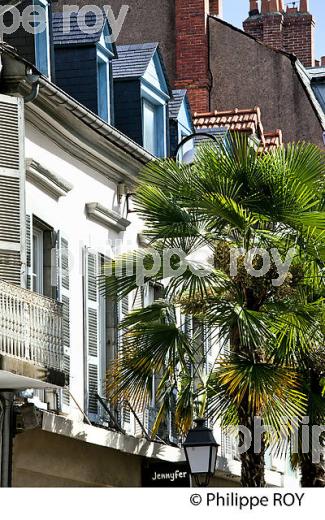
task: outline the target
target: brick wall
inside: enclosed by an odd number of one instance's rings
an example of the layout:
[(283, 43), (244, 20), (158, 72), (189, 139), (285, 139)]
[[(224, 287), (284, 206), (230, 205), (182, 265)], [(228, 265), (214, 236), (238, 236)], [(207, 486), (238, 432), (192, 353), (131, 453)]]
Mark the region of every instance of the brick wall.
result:
[(259, 10), (257, 2), (251, 0), (249, 17), (245, 20), (243, 25), (246, 32), (274, 48), (281, 49), (296, 55), (305, 66), (314, 66), (314, 23), (312, 15), (308, 11), (308, 2), (305, 0), (300, 0), (299, 7), (288, 7), (284, 12), (282, 0), (263, 0), (261, 13)]
[(175, 4), (176, 10), (176, 77), (175, 88), (187, 88), (191, 107), (194, 112), (204, 112), (210, 110), (209, 95), (211, 84), (209, 75), (208, 56), (207, 17), (209, 11), (209, 0), (176, 0)]

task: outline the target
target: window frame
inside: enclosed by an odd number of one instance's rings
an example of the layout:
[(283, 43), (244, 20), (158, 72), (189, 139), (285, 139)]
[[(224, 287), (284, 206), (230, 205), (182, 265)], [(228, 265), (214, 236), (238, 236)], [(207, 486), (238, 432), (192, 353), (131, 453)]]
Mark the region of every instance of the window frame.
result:
[[(151, 85), (143, 81), (141, 87), (141, 98), (142, 120), (142, 126), (143, 146), (146, 150), (145, 143), (145, 129), (144, 106), (145, 102), (151, 105), (155, 108), (155, 121), (156, 143), (156, 147), (155, 151), (147, 150), (158, 157), (166, 157), (167, 153), (167, 103), (165, 98), (160, 95)], [(164, 139), (159, 139), (161, 135)]]
[(43, 51), (44, 46), (42, 40), (43, 35), (44, 31), (41, 33), (35, 33), (34, 36), (35, 60), (35, 64), (38, 70), (44, 75), (51, 79), (51, 59), (50, 36), (50, 29), (49, 22), (50, 24), (49, 9), (49, 4), (47, 0), (33, 0), (33, 7), (40, 6), (44, 8), (46, 15), (46, 49), (47, 53), (46, 58), (46, 70), (43, 68), (42, 63), (43, 60), (40, 60), (40, 51)]
[[(97, 48), (97, 53), (96, 57), (97, 61), (96, 68), (97, 66), (97, 108), (98, 114), (102, 119), (110, 124), (112, 119), (112, 87), (111, 83), (112, 78), (110, 61), (111, 57), (109, 52), (104, 49), (103, 47), (98, 45)], [(104, 66), (106, 75), (106, 94), (107, 92), (106, 103), (107, 113), (103, 114), (101, 110), (101, 93), (102, 91), (100, 77), (100, 66)]]
[[(33, 224), (32, 243), (32, 290), (37, 293), (43, 295), (44, 291), (44, 231), (40, 228), (34, 225)], [(37, 255), (35, 255), (35, 246), (37, 246)]]

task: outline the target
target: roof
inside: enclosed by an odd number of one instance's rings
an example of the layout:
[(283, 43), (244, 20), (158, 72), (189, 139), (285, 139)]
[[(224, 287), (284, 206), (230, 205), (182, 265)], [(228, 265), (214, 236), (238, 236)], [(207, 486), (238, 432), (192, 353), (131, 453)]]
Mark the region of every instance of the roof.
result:
[(187, 92), (184, 88), (180, 90), (173, 90), (172, 92), (172, 96), (169, 102), (169, 118), (172, 119), (177, 120), (183, 101), (185, 98), (189, 107), (189, 103), (187, 99)]
[(261, 117), (261, 111), (259, 107), (256, 107), (252, 109), (238, 109), (223, 111), (217, 111), (206, 113), (194, 114), (194, 126), (198, 132), (204, 132), (213, 133), (217, 128), (221, 133), (225, 134), (225, 129), (236, 132), (243, 132), (252, 135), (256, 135), (261, 141), (261, 150), (267, 151), (271, 151), (283, 144), (282, 131), (278, 129), (273, 132), (264, 132)]
[(265, 140), (264, 147), (267, 151), (271, 151), (277, 148), (283, 144), (282, 130), (278, 129), (276, 131), (272, 132), (265, 132), (264, 135)]
[(315, 80), (312, 77), (309, 70), (305, 68), (299, 60), (295, 60), (295, 70), (307, 95), (318, 118), (321, 124), (323, 131), (325, 131), (325, 113), (319, 101), (316, 96), (312, 86)]
[(257, 136), (262, 137), (264, 133), (261, 121), (261, 112), (258, 106), (253, 109), (239, 109), (237, 108), (233, 110), (208, 112), (199, 114), (195, 113), (193, 122), (196, 129), (217, 128), (222, 127), (227, 128), (232, 131), (245, 132), (259, 135)]
[(127, 45), (117, 46), (118, 59), (113, 61), (113, 75), (114, 79), (141, 78), (145, 73), (151, 61), (157, 51), (169, 91), (170, 89), (167, 74), (159, 47), (157, 42), (152, 43), (148, 43)]
[(114, 79), (127, 78), (141, 78), (146, 71), (150, 62), (158, 48), (159, 43), (149, 43), (129, 45), (117, 46), (118, 59), (113, 62), (113, 75)]
[[(76, 45), (97, 43), (100, 41), (107, 18), (103, 14), (103, 18), (96, 16), (96, 14), (91, 12), (86, 13), (84, 25), (85, 30), (83, 30), (82, 20), (79, 16), (77, 20), (77, 13), (73, 13), (68, 17), (64, 17), (63, 12), (55, 12), (52, 16), (52, 21), (53, 39), (54, 45), (69, 45), (74, 44)], [(87, 27), (92, 30), (90, 35)]]
[(306, 69), (309, 75), (314, 79), (324, 79), (325, 77), (325, 68), (323, 65), (322, 67), (318, 67), (308, 68)]

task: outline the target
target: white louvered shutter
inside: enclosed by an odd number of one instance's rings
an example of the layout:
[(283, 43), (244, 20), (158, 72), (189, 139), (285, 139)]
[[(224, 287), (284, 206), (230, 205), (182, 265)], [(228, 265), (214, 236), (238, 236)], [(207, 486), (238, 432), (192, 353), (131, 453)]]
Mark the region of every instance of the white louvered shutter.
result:
[(89, 418), (94, 422), (99, 422), (103, 419), (102, 415), (102, 411), (95, 394), (103, 395), (104, 377), (103, 368), (106, 338), (105, 301), (98, 288), (98, 277), (100, 273), (101, 263), (101, 256), (96, 252), (85, 248), (85, 274), (84, 278), (85, 310), (86, 368), (86, 407)]
[[(127, 404), (122, 402), (119, 408), (119, 414), (121, 427), (129, 434), (134, 435), (135, 431), (135, 422), (133, 414), (131, 412), (130, 408)], [(118, 311), (118, 323), (120, 323), (126, 318), (129, 313), (130, 307), (130, 295), (125, 295), (122, 299), (117, 305)], [(118, 342), (119, 348), (121, 348), (123, 343), (123, 336), (125, 331), (120, 329), (118, 332), (119, 337)]]
[[(64, 346), (63, 367), (66, 378), (66, 384), (69, 385), (70, 373), (70, 352), (71, 348), (70, 335), (70, 278), (69, 274), (70, 270), (69, 259), (69, 245), (67, 240), (63, 238), (60, 231), (57, 233), (56, 250), (57, 272), (57, 282), (58, 300), (63, 304), (63, 342)], [(63, 409), (67, 411), (70, 404), (70, 395), (68, 390), (63, 390), (62, 399)]]
[(23, 103), (21, 99), (8, 96), (0, 95), (0, 279), (19, 285), (26, 283), (25, 274), (26, 255), (25, 244), (25, 206), (24, 202), (25, 180), (24, 153), (24, 130)]

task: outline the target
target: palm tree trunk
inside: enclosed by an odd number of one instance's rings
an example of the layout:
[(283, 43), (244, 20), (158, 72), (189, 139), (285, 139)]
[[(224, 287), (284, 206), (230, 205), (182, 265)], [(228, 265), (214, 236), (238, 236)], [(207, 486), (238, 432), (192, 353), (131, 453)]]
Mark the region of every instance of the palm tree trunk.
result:
[[(301, 479), (301, 487), (325, 487), (325, 434), (321, 433), (317, 440), (317, 446), (314, 446), (315, 439), (313, 435), (313, 426), (317, 426), (317, 424), (310, 424), (309, 429), (309, 453), (304, 453), (301, 457), (300, 461)], [(320, 385), (319, 387), (320, 374), (313, 368), (309, 368), (308, 375), (311, 392), (318, 396)], [(318, 458), (317, 463), (313, 459), (313, 453)], [(311, 410), (308, 415), (312, 415)], [(317, 451), (314, 450), (318, 447)]]
[[(260, 442), (260, 449), (256, 450), (255, 447), (258, 446), (258, 442), (255, 443), (254, 418), (242, 412), (241, 417), (241, 425), (246, 427), (250, 433), (252, 442), (246, 451), (240, 455), (241, 463), (241, 486), (244, 487), (261, 488), (265, 487), (265, 444), (263, 436)], [(244, 436), (242, 431), (239, 436), (240, 440), (240, 446), (244, 445)]]
[(306, 454), (300, 464), (301, 476), (301, 487), (325, 487), (325, 461), (324, 456), (321, 456), (321, 461), (317, 463), (313, 462), (311, 454)]

